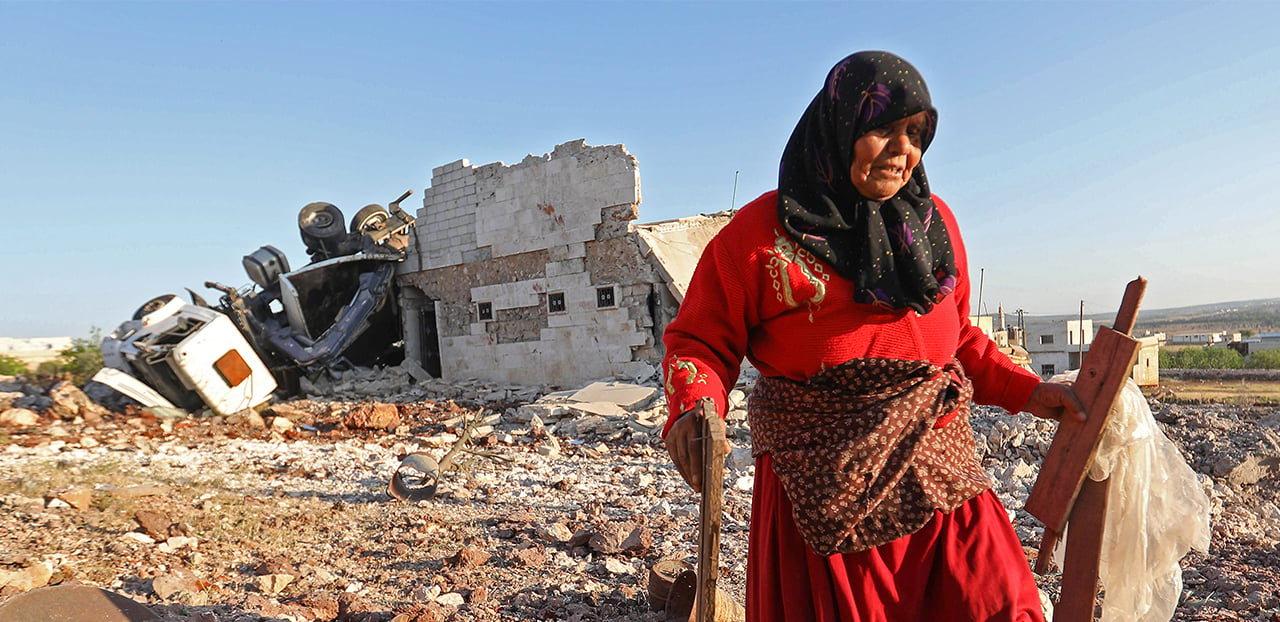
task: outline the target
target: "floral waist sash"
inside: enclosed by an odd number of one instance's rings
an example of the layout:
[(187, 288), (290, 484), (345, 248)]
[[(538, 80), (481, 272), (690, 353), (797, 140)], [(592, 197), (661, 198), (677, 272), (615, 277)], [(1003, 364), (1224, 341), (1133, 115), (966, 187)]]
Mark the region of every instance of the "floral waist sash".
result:
[(927, 361), (884, 359), (856, 359), (800, 382), (778, 377), (760, 377), (750, 399), (748, 413), (755, 455), (772, 454), (776, 474), (791, 501), (796, 525), (807, 544), (820, 556), (866, 550), (917, 531), (933, 517), (936, 509), (947, 513), (990, 487), (990, 482), (978, 460), (968, 414), (973, 388), (957, 360), (941, 368)]

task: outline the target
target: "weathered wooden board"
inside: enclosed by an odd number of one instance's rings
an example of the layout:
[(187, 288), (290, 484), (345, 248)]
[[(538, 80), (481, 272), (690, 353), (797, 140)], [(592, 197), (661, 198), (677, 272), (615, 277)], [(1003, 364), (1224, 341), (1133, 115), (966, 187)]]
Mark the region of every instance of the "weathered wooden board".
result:
[(1090, 621), (1094, 619), (1098, 588), (1099, 568), (1105, 525), (1109, 481), (1087, 480), (1082, 487), (1071, 513), (1070, 528), (1066, 544), (1060, 597), (1054, 611), (1054, 622)]
[(1053, 546), (1070, 519), (1071, 529), (1066, 546), (1061, 593), (1054, 615), (1054, 622), (1088, 622), (1093, 620), (1096, 607), (1100, 558), (1104, 534), (1109, 481), (1095, 482), (1085, 477), (1094, 459), (1113, 407), (1130, 375), (1140, 347), (1140, 343), (1130, 337), (1147, 281), (1139, 277), (1128, 284), (1114, 327), (1100, 331), (1084, 360), (1073, 390), (1086, 409), (1087, 420), (1083, 422), (1067, 419), (1061, 422), (1025, 509), (1046, 525), (1036, 571), (1046, 572)]
[(699, 534), (698, 583), (696, 606), (696, 622), (715, 622), (717, 618), (717, 583), (719, 576), (720, 537), (722, 523), (724, 464), (728, 446), (725, 423), (719, 416), (712, 400), (704, 398), (701, 403), (703, 463)]
[(1072, 506), (1095, 456), (1104, 430), (1110, 418), (1110, 412), (1135, 363), (1141, 345), (1137, 340), (1108, 328), (1099, 330), (1072, 389), (1085, 407), (1088, 417), (1083, 423), (1065, 417), (1060, 423), (1035, 485), (1024, 508), (1055, 533), (1062, 533)]

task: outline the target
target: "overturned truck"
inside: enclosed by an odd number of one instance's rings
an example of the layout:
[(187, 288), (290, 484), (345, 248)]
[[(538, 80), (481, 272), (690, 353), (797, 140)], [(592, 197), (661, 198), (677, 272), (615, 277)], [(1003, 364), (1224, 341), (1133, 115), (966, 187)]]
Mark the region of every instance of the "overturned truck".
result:
[(208, 281), (204, 285), (221, 293), (216, 305), (192, 291), (190, 304), (171, 294), (151, 299), (102, 341), (105, 368), (94, 379), (147, 406), (198, 410), (206, 406), (224, 416), (265, 403), (273, 394), (296, 395), (300, 378), (353, 368), (399, 364), (404, 357), (395, 276), (396, 264), (403, 261), (414, 219), (399, 206), (413, 191), (407, 191), (387, 207), (371, 203), (357, 212), (348, 225), (340, 209), (329, 203), (311, 203), (302, 208), (297, 220), (311, 262), (292, 271), (284, 253), (267, 245), (244, 257), (243, 265), (253, 285), (240, 289)]

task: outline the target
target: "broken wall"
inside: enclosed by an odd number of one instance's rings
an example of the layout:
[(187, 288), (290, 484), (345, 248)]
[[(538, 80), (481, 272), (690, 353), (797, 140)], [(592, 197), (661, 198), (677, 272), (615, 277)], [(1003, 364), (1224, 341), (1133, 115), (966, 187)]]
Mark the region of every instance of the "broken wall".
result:
[(432, 184), (426, 191), (406, 261), (400, 267), (398, 282), (411, 291), (405, 311), (407, 358), (429, 359), (436, 347), (444, 379), (476, 378), (521, 383), (572, 384), (612, 375), (647, 376), (661, 358), (652, 311), (665, 287), (629, 227), (639, 211), (640, 191), (637, 161), (621, 145), (589, 146), (581, 140), (558, 145), (553, 152), (509, 166), (499, 162), (477, 167), (461, 160), (433, 169)]

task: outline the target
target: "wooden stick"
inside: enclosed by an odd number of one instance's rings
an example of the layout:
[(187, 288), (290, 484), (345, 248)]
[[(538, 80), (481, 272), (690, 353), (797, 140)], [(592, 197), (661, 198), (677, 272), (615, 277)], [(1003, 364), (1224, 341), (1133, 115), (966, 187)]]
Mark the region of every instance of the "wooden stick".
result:
[(722, 521), (724, 464), (727, 445), (725, 422), (719, 417), (712, 399), (703, 398), (700, 405), (703, 441), (703, 462), (699, 533), (698, 582), (696, 605), (696, 622), (715, 622), (717, 611), (717, 584), (719, 573), (720, 536)]
[(1141, 345), (1127, 334), (1132, 331), (1146, 284), (1146, 280), (1139, 277), (1128, 284), (1113, 329), (1102, 328), (1083, 362), (1073, 390), (1085, 407), (1088, 418), (1084, 423), (1068, 419), (1061, 422), (1025, 509), (1045, 523), (1045, 532), (1035, 571), (1042, 573), (1047, 570), (1052, 548), (1071, 519), (1062, 579), (1062, 591), (1054, 617), (1054, 622), (1081, 622), (1093, 620), (1096, 607), (1098, 573), (1104, 532), (1109, 481), (1097, 482), (1087, 479), (1087, 472), (1095, 457), (1112, 409), (1132, 371)]
[[(1083, 423), (1067, 418), (1061, 421), (1038, 478), (1024, 508), (1042, 521), (1048, 530), (1058, 535), (1063, 532), (1071, 508), (1095, 456), (1112, 408), (1133, 368), (1140, 346), (1137, 340), (1111, 329), (1103, 328), (1099, 332), (1086, 356), (1072, 389), (1085, 407), (1088, 418)], [(1141, 277), (1130, 283), (1117, 318), (1127, 324), (1126, 328), (1131, 329), (1146, 282)]]
[(1109, 480), (1099, 481), (1087, 480), (1082, 487), (1072, 512), (1064, 559), (1064, 569), (1061, 581), (1061, 591), (1054, 617), (1055, 622), (1089, 621), (1094, 619), (1096, 604), (1100, 560), (1105, 526)]

